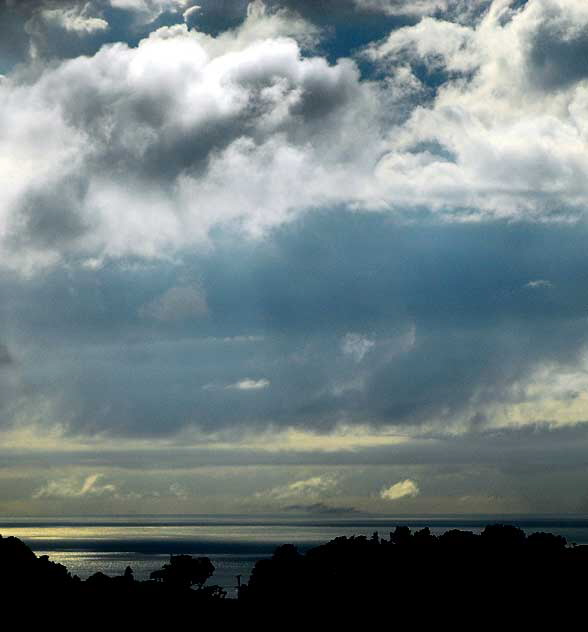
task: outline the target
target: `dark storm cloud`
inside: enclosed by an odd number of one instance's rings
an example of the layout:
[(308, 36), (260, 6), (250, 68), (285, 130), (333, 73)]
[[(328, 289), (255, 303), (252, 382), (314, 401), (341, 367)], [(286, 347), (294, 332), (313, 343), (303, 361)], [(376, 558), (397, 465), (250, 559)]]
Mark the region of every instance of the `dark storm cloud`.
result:
[(588, 69), (586, 63), (586, 59), (588, 55), (588, 30), (585, 26), (579, 28), (558, 12), (544, 16), (547, 18), (533, 33), (528, 44), (527, 61), (532, 82), (544, 90), (555, 90), (564, 89), (570, 85), (588, 77)]
[(79, 178), (64, 178), (41, 188), (37, 191), (32, 191), (22, 200), (22, 207), (17, 220), (11, 228), (12, 238), (17, 248), (31, 245), (42, 248), (59, 249), (65, 248), (86, 233), (90, 228), (89, 222), (81, 216), (80, 211), (86, 191), (86, 183)]
[[(242, 78), (239, 88), (250, 92), (249, 105), (246, 112), (225, 116), (213, 111), (212, 105), (208, 114), (205, 109), (208, 104), (204, 103), (200, 122), (190, 126), (181, 121), (170, 120), (169, 112), (178, 106), (177, 94), (165, 91), (155, 92), (147, 86), (137, 86), (137, 90), (126, 95), (104, 91), (102, 86), (91, 80), (86, 83), (78, 76), (78, 88), (65, 105), (65, 117), (77, 127), (88, 133), (95, 142), (94, 150), (80, 177), (88, 177), (94, 172), (115, 174), (124, 169), (128, 176), (138, 180), (147, 179), (151, 187), (156, 181), (163, 186), (172, 186), (180, 175), (203, 176), (210, 159), (247, 134), (260, 146), (275, 134), (284, 134), (286, 140), (296, 145), (303, 145), (311, 140), (320, 141), (321, 136), (329, 137), (328, 130), (340, 123), (338, 112), (344, 117), (345, 109), (360, 97), (355, 75), (351, 71), (327, 84), (321, 76), (304, 78), (299, 87), (301, 97), (296, 105), (291, 108), (291, 117), (279, 130), (256, 129), (256, 122), (268, 114), (269, 105), (263, 101), (263, 91), (271, 88), (277, 79), (269, 71), (265, 77), (262, 71), (255, 76)], [(139, 155), (137, 146), (128, 136), (134, 133), (143, 144)], [(102, 131), (108, 124), (112, 125), (107, 138), (103, 138)], [(116, 120), (111, 119), (113, 108), (117, 111)]]
[[(259, 145), (275, 134), (285, 133), (287, 141), (299, 145), (328, 136), (329, 129), (342, 124), (340, 115), (362, 96), (352, 66), (329, 78), (321, 68), (296, 78), (294, 69), (268, 60), (255, 70), (236, 68), (228, 78), (249, 96), (247, 110), (233, 112), (223, 103), (214, 103), (204, 87), (200, 114), (191, 125), (177, 111), (184, 103), (185, 80), (198, 84), (202, 79), (196, 74), (200, 69), (196, 68), (192, 77), (175, 73), (162, 90), (153, 90), (146, 76), (133, 85), (120, 85), (116, 90), (98, 79), (83, 65), (58, 73), (48, 80), (48, 88), (55, 92), (65, 120), (77, 130), (82, 130), (94, 144), (87, 170), (118, 173), (124, 168), (127, 176), (154, 178), (162, 181), (173, 180), (186, 171), (194, 175), (201, 173), (210, 157), (243, 136), (249, 136)], [(265, 93), (277, 83), (276, 73), (281, 73), (290, 90), (299, 90), (300, 96), (279, 128), (266, 129), (257, 127), (257, 121), (270, 114), (274, 104), (268, 102)], [(108, 73), (111, 58), (105, 54), (97, 65)], [(64, 81), (71, 81), (66, 100), (59, 84)], [(155, 78), (162, 70), (153, 68)], [(83, 173), (79, 177), (89, 177), (91, 173)]]
[[(519, 402), (527, 379), (539, 367), (551, 365), (576, 369), (588, 335), (587, 298), (577, 291), (586, 271), (586, 227), (495, 223), (491, 224), (406, 226), (378, 216), (336, 212), (310, 217), (277, 231), (265, 243), (238, 242), (229, 237), (208, 256), (188, 257), (182, 265), (148, 267), (112, 264), (100, 270), (71, 269), (65, 274), (59, 271), (11, 288), (10, 316), (27, 348), (26, 378), (38, 394), (59, 396), (73, 432), (139, 436), (167, 436), (192, 423), (210, 431), (232, 427), (245, 431), (270, 426), (330, 430), (337, 422), (408, 425), (432, 422), (442, 429), (464, 415), (473, 428), (485, 428), (495, 405)], [(146, 319), (141, 310), (178, 288), (196, 288), (206, 308), (191, 318)], [(550, 285), (529, 289), (526, 285), (534, 279), (549, 279)], [(560, 244), (566, 243), (567, 258), (560, 257)], [(53, 349), (47, 356), (34, 349)]]

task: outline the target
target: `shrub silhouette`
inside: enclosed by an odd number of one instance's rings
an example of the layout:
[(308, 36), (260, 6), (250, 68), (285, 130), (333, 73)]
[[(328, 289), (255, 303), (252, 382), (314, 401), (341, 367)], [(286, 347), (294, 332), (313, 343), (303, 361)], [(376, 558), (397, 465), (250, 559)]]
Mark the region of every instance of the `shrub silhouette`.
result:
[(215, 569), (209, 558), (205, 557), (194, 558), (188, 555), (171, 555), (169, 564), (165, 564), (161, 570), (152, 572), (149, 578), (177, 588), (189, 588), (194, 585), (201, 589), (206, 581), (211, 577)]

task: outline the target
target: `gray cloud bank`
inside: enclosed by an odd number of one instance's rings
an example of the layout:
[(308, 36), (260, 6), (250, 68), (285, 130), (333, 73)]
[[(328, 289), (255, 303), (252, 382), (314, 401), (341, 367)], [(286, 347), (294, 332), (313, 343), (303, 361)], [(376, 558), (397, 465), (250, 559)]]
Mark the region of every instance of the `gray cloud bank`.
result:
[[(563, 410), (580, 405), (585, 382), (586, 298), (577, 291), (587, 265), (584, 244), (587, 229), (578, 225), (522, 224), (440, 224), (433, 220), (416, 227), (388, 221), (386, 215), (360, 215), (335, 211), (288, 225), (263, 242), (236, 242), (232, 238), (209, 254), (166, 266), (110, 265), (102, 268), (59, 271), (5, 286), (11, 347), (18, 351), (25, 378), (13, 395), (23, 408), (17, 417), (38, 417), (40, 402), (48, 423), (66, 422), (73, 433), (103, 432), (133, 436), (166, 436), (192, 425), (211, 431), (221, 428), (297, 427), (330, 431), (340, 423), (471, 429), (491, 426), (510, 407), (536, 405), (533, 411), (518, 411), (528, 422), (561, 420), (553, 402), (559, 402)], [(562, 242), (566, 244), (567, 258), (559, 256)], [(530, 287), (533, 278), (551, 281)], [(188, 275), (198, 275), (198, 283), (187, 283)], [(198, 288), (180, 292), (177, 302), (176, 287)], [(545, 409), (543, 398), (553, 403)]]

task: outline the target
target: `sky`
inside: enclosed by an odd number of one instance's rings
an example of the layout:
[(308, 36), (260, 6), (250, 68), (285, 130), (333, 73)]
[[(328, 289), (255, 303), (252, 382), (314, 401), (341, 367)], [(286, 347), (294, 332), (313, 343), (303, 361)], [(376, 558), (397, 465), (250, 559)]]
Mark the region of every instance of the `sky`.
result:
[(0, 0), (0, 515), (203, 513), (403, 514), (588, 512), (588, 2), (576, 0)]

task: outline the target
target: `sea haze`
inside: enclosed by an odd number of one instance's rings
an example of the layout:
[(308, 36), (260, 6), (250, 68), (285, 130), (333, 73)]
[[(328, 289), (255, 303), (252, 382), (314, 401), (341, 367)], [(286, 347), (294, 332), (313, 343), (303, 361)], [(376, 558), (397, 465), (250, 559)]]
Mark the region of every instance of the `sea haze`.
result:
[(376, 531), (385, 539), (397, 525), (406, 525), (414, 529), (429, 527), (435, 535), (451, 529), (469, 530), (478, 533), (487, 525), (500, 522), (518, 526), (527, 532), (545, 531), (564, 536), (569, 543), (588, 544), (588, 514), (551, 515), (517, 515), (372, 516), (368, 515), (337, 517), (267, 515), (127, 516), (11, 517), (0, 518), (0, 535), (19, 537), (39, 555), (49, 555), (51, 560), (66, 565), (70, 572), (84, 579), (98, 571), (111, 575), (122, 574), (127, 565), (132, 566), (136, 579), (147, 579), (150, 572), (161, 567), (172, 553), (208, 556), (215, 564), (215, 573), (209, 582), (221, 585), (233, 596), (238, 574), (246, 581), (256, 561), (269, 556), (279, 544), (292, 543), (303, 551), (339, 536), (365, 535), (370, 536)]

